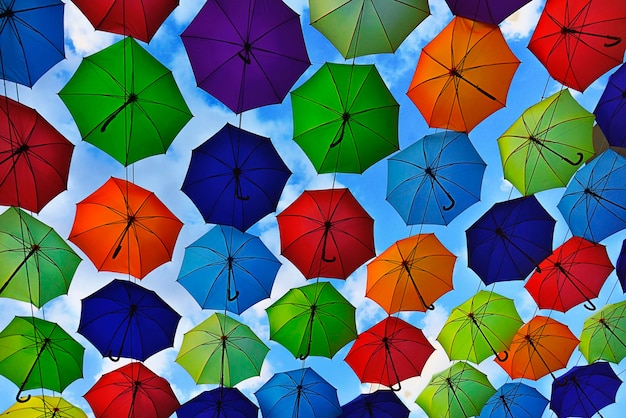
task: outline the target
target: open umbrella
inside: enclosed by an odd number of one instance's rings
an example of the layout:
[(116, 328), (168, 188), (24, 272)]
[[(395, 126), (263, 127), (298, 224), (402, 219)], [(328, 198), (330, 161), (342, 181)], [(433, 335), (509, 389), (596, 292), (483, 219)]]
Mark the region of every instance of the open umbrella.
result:
[(165, 153), (178, 133), (192, 116), (171, 72), (151, 55), (132, 38), (127, 37), (102, 50), (84, 58), (76, 71), (59, 93), (61, 98), (74, 118), (83, 139), (110, 155), (125, 166), (150, 156)]
[(606, 86), (594, 110), (597, 123), (605, 135), (610, 146), (621, 147), (626, 147), (626, 65), (622, 64), (614, 73), (609, 76)]
[(281, 0), (208, 0), (181, 35), (182, 40), (191, 64), (198, 86), (212, 95), (236, 113), (271, 104), (281, 103), (286, 95), (310, 64), (304, 41), (299, 16)]
[(618, 364), (626, 355), (626, 301), (622, 301), (614, 304), (608, 304), (585, 320), (580, 336), (580, 344), (579, 348), (581, 352), (590, 364), (599, 360), (604, 360)]
[(303, 84), (291, 92), (294, 131), (293, 139), (301, 147), (312, 163), (318, 173), (362, 173), (373, 164), (399, 149), (398, 130), (399, 105), (387, 87), (374, 65), (356, 65), (325, 63)]
[(249, 399), (236, 388), (218, 387), (217, 388), (207, 391), (201, 393), (185, 403), (176, 411), (176, 418), (257, 418), (259, 408)]
[(615, 270), (616, 268), (616, 274), (620, 283), (622, 289), (625, 294), (626, 292), (626, 239), (622, 242), (622, 247), (616, 263)]
[(491, 0), (445, 0), (454, 15), (477, 21), (495, 25), (499, 24), (530, 1), (531, 0), (511, 0), (507, 1)]
[(129, 274), (140, 279), (162, 264), (171, 260), (175, 243), (183, 223), (157, 198), (155, 194), (128, 181), (112, 177), (104, 185), (76, 205), (76, 215), (68, 238), (75, 244), (89, 257), (99, 271), (109, 271)]
[(342, 406), (342, 418), (408, 418), (410, 411), (404, 403), (393, 391), (387, 390), (379, 390), (369, 393), (362, 393), (354, 399)]
[(415, 104), (429, 126), (463, 132), (469, 132), (479, 123), (494, 112), (505, 106), (508, 90), (514, 74), (520, 63), (508, 46), (498, 26), (474, 21), (460, 17), (455, 17), (437, 36), (422, 49), (413, 78), (408, 89), (407, 95)]
[(542, 416), (549, 402), (537, 389), (522, 383), (517, 382), (513, 383), (507, 383), (497, 389), (493, 396), (486, 402), (478, 418), (536, 418)]
[(22, 403), (18, 402), (0, 414), (0, 416), (5, 416), (13, 418), (88, 418), (84, 411), (68, 402), (64, 399), (60, 397), (50, 396), (31, 396), (28, 402)]

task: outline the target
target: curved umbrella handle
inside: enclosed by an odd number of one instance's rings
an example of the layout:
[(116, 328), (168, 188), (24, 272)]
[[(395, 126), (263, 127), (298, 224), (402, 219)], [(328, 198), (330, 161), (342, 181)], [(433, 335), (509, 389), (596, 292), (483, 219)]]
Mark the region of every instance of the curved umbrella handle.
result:
[(609, 39), (613, 40), (613, 42), (607, 43), (604, 44), (605, 47), (612, 47), (617, 45), (623, 40), (619, 37), (611, 36), (610, 35), (606, 35), (606, 38)]
[(391, 391), (398, 392), (402, 390), (401, 382), (397, 382), (397, 387), (394, 386), (395, 384), (389, 387)]
[(22, 392), (22, 388), (21, 387), (16, 396), (16, 401), (19, 403), (24, 403), (28, 402), (31, 398), (31, 395), (29, 394), (28, 393), (27, 397), (23, 398), (20, 396)]
[(237, 290), (235, 293), (234, 297), (233, 295), (232, 297), (230, 293), (228, 295), (228, 301), (235, 301), (239, 296), (240, 292)]
[(573, 166), (575, 166), (579, 165), (582, 161), (584, 157), (582, 153), (581, 152), (577, 152), (578, 160), (576, 161), (571, 160), (568, 158), (564, 156), (561, 156), (561, 158), (569, 164)]
[(508, 351), (503, 351), (503, 357), (500, 357), (500, 353), (496, 353), (495, 358), (500, 362), (504, 362), (509, 358), (509, 354)]
[(310, 349), (311, 351), (310, 343), (307, 347), (307, 351), (299, 356), (298, 355), (298, 359), (303, 360), (305, 360), (310, 354)]
[(121, 353), (119, 354), (115, 357), (113, 357), (111, 349), (107, 355), (107, 356), (110, 360), (114, 362), (118, 362), (121, 358)]
[(596, 306), (591, 300), (587, 299), (586, 303), (583, 305), (587, 310), (594, 311), (597, 309)]

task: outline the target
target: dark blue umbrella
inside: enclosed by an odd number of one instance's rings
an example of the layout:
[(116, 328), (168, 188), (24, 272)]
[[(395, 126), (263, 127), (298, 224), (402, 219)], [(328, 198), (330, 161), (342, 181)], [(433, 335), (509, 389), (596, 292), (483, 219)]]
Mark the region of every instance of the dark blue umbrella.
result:
[(466, 231), (468, 254), (468, 266), (477, 273), (484, 283), (488, 285), (494, 282), (525, 279), (532, 270), (552, 252), (552, 244), (554, 228), (556, 222), (540, 204), (534, 196), (529, 196), (498, 203), (494, 205), (470, 227)]
[(616, 263), (616, 274), (618, 278), (622, 288), (623, 292), (626, 293), (626, 240), (624, 240), (621, 250)]
[(78, 332), (87, 338), (98, 350), (104, 356), (108, 356), (111, 360), (116, 361), (121, 357), (143, 361), (152, 355), (166, 348), (173, 346), (174, 336), (181, 316), (176, 312), (154, 292), (130, 281), (115, 279), (105, 286), (82, 300), (81, 314)]
[(479, 418), (534, 418), (541, 417), (548, 403), (547, 399), (533, 387), (518, 382), (516, 383), (507, 383), (500, 387), (492, 397), (487, 401), (482, 410)]
[(235, 127), (227, 123), (220, 131), (193, 151), (190, 164), (181, 189), (193, 202), (199, 210), (206, 222), (237, 227), (243, 232), (262, 218), (275, 210), (284, 187), (291, 173), (279, 155), (269, 139)]
[(209, 391), (205, 391), (182, 405), (176, 412), (177, 418), (257, 418), (259, 408), (236, 388), (219, 387)]
[(509, 0), (505, 1), (499, 0), (445, 0), (454, 15), (464, 17), (473, 20), (491, 24), (497, 25), (523, 6), (531, 1), (529, 0)]
[(372, 393), (361, 394), (356, 398), (341, 407), (343, 413), (342, 418), (408, 418), (410, 411), (402, 401), (398, 397), (395, 392), (388, 390), (378, 390)]
[(622, 147), (626, 147), (626, 67), (623, 63), (609, 78), (605, 89), (598, 102), (594, 111), (597, 123), (606, 137), (609, 144), (613, 146)]
[(435, 224), (446, 225), (462, 212), (480, 199), (482, 180), (486, 165), (469, 140), (467, 134), (448, 131), (428, 135), (388, 159), (387, 200), (402, 217), (407, 225), (424, 224)]

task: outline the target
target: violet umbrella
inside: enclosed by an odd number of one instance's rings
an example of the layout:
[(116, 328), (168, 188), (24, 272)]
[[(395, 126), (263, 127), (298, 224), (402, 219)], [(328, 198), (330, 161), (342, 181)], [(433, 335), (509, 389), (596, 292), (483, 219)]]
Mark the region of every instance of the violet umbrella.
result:
[(476, 21), (497, 25), (503, 21), (526, 4), (531, 0), (508, 0), (504, 1), (500, 0), (445, 0), (454, 15), (464, 17)]

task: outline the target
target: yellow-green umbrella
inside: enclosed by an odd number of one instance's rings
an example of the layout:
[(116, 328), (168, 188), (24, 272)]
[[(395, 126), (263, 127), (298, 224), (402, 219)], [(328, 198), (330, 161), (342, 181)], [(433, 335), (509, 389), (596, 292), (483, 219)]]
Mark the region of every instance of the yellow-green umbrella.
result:
[(68, 402), (64, 399), (60, 397), (48, 396), (32, 396), (29, 401), (24, 403), (18, 402), (2, 413), (0, 417), (5, 416), (12, 418), (88, 418), (84, 411)]
[(615, 363), (619, 363), (626, 355), (626, 301), (616, 303), (607, 305), (587, 318), (584, 323), (580, 338), (580, 342), (579, 349), (590, 364), (599, 360), (604, 360)]

